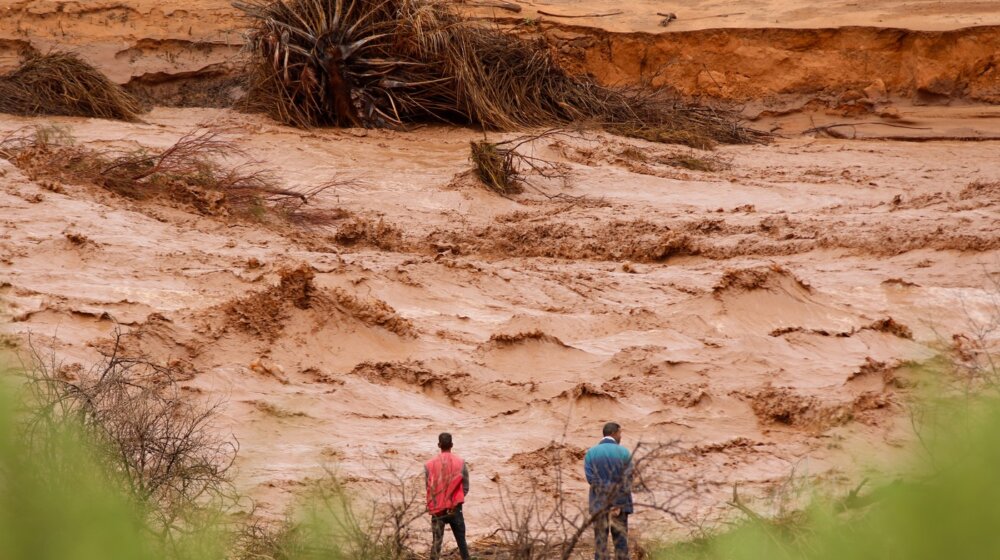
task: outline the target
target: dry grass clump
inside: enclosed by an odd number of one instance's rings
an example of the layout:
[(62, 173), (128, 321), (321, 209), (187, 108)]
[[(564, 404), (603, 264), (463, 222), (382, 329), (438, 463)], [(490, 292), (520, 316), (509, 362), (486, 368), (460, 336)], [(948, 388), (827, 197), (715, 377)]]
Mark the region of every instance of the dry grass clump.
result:
[(211, 216), (231, 216), (262, 221), (271, 216), (291, 221), (310, 222), (304, 207), (312, 197), (331, 187), (332, 182), (301, 191), (278, 188), (272, 175), (249, 164), (227, 167), (218, 162), (234, 156), (244, 156), (240, 149), (218, 132), (210, 129), (188, 133), (167, 148), (160, 150), (140, 149), (123, 152), (100, 152), (74, 145), (67, 135), (40, 128), (33, 133), (13, 133), (0, 140), (0, 156), (13, 162), (33, 180), (53, 180), (70, 184), (92, 184), (128, 198), (138, 200), (152, 200), (189, 207), (201, 214)]
[(21, 66), (11, 73), (0, 77), (0, 112), (27, 116), (48, 115), (79, 116), (136, 121), (140, 112), (139, 103), (119, 86), (111, 81), (92, 66), (81, 60), (75, 54), (55, 52), (48, 54), (31, 54)]
[(484, 140), (471, 142), (471, 153), (470, 158), (474, 164), (476, 175), (489, 189), (502, 195), (513, 195), (523, 193), (523, 188), (518, 181), (518, 173), (514, 163), (515, 151), (497, 144)]
[(760, 142), (767, 134), (741, 127), (734, 115), (686, 104), (655, 94), (603, 87), (588, 79), (569, 75), (557, 63), (543, 40), (529, 41), (461, 16), (451, 4), (438, 0), (251, 0), (234, 4), (253, 20), (247, 43), (250, 60), (247, 108), (266, 112), (279, 121), (299, 127), (336, 126), (396, 127), (415, 122), (469, 123), (496, 130), (511, 130), (579, 121), (593, 122), (619, 134), (664, 142), (677, 142), (704, 148), (718, 142)]
[(555, 163), (523, 153), (519, 150), (524, 146), (543, 139), (566, 134), (558, 129), (552, 129), (535, 134), (531, 134), (496, 143), (486, 140), (470, 142), (470, 161), (474, 164), (473, 172), (487, 188), (503, 196), (509, 196), (523, 193), (528, 173), (541, 177), (551, 179), (565, 179), (566, 175)]

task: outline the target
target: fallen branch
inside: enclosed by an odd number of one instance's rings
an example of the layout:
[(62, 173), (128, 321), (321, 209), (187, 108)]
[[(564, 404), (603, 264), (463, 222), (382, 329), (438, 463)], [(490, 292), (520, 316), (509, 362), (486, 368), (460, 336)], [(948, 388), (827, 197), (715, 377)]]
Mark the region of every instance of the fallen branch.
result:
[(732, 16), (741, 15), (745, 15), (747, 12), (738, 12), (734, 13), (730, 13), (714, 15), (704, 16), (686, 19), (686, 21), (690, 21), (706, 19), (719, 18), (724, 18)]
[(738, 509), (754, 521), (758, 523), (766, 524), (767, 522), (762, 516), (754, 511), (742, 501), (738, 493), (738, 485), (734, 484), (733, 489), (733, 494), (732, 499), (727, 503), (731, 506)]
[(553, 17), (568, 18), (589, 18), (606, 17), (624, 14), (622, 10), (601, 14), (597, 13), (573, 15), (556, 14), (539, 10), (538, 9), (537, 14)]
[(818, 126), (803, 131), (803, 134), (822, 131), (826, 129), (842, 127), (854, 127), (864, 125), (878, 125), (897, 128), (902, 128), (916, 130), (932, 130), (932, 127), (920, 127), (904, 125), (900, 124), (888, 123), (880, 121), (861, 121), (863, 122), (851, 123), (841, 123)]
[(667, 27), (671, 22), (677, 19), (676, 14), (672, 13), (663, 13), (657, 12), (657, 15), (663, 17), (659, 24), (659, 26), (663, 27)]
[(510, 2), (497, 1), (497, 2), (484, 1), (482, 2), (474, 2), (470, 4), (475, 7), (481, 7), (496, 8), (505, 10), (516, 13), (520, 13), (523, 9), (520, 5)]

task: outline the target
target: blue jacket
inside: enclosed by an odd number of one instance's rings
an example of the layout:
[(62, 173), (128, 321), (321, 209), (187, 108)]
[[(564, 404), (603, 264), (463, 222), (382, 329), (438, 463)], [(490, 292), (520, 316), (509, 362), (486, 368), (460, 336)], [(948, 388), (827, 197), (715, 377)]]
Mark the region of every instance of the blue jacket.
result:
[(631, 490), (631, 471), (630, 454), (627, 448), (618, 444), (610, 437), (605, 437), (599, 444), (589, 449), (584, 457), (584, 468), (587, 480), (590, 485), (589, 502), (591, 514), (603, 509), (618, 508), (627, 513), (633, 513), (633, 504)]

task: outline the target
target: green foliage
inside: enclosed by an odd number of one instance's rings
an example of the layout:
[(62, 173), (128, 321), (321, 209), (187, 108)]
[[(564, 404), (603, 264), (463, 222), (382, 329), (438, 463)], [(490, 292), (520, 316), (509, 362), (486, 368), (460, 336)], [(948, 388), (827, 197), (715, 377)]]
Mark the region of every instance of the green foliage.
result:
[[(145, 534), (141, 517), (124, 496), (97, 466), (97, 462), (79, 442), (79, 435), (67, 429), (37, 430), (37, 437), (47, 439), (48, 449), (58, 450), (59, 457), (45, 459), (28, 448), (29, 443), (20, 436), (14, 393), (8, 384), (0, 387), (0, 557), (9, 560), (102, 560), (110, 558), (125, 560), (155, 558), (155, 551)], [(10, 379), (9, 369), (0, 365), (0, 375), (5, 383)]]
[(224, 560), (229, 546), (222, 511), (213, 507), (191, 511), (198, 516), (188, 518), (188, 530), (178, 534), (166, 534), (152, 526), (150, 508), (160, 508), (161, 504), (142, 499), (133, 491), (137, 480), (126, 475), (109, 460), (122, 455), (109, 452), (103, 440), (95, 439), (77, 415), (64, 417), (50, 413), (54, 403), (39, 400), (40, 380), (20, 374), (0, 355), (0, 558), (7, 560), (143, 560), (147, 559), (198, 560)]
[(1000, 462), (1000, 399), (988, 399), (934, 404), (935, 423), (922, 428), (921, 438), (925, 443), (915, 466), (920, 474), (915, 481), (895, 484), (875, 490), (874, 504), (861, 508), (845, 507), (850, 501), (835, 503), (819, 501), (799, 518), (778, 522), (771, 520), (749, 520), (730, 532), (662, 549), (655, 557), (674, 560), (776, 560), (789, 559), (844, 560), (871, 560), (894, 558), (937, 560), (943, 558), (999, 558), (1000, 551), (1000, 485), (995, 483)]

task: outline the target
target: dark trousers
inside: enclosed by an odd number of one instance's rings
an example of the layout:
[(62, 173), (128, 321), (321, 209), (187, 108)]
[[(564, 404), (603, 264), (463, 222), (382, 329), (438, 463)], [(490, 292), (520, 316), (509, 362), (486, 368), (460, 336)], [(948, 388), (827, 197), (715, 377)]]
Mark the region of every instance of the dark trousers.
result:
[(628, 513), (622, 512), (616, 515), (609, 513), (601, 513), (594, 522), (595, 538), (595, 560), (605, 560), (609, 558), (608, 549), (608, 536), (609, 530), (613, 540), (616, 560), (628, 560), (628, 546), (627, 531)]
[(460, 555), (463, 560), (469, 560), (469, 555), (466, 540), (466, 529), (461, 504), (452, 513), (447, 514), (432, 516), (431, 520), (433, 540), (430, 560), (438, 560), (440, 556), (444, 534), (445, 526), (450, 526), (456, 541)]

